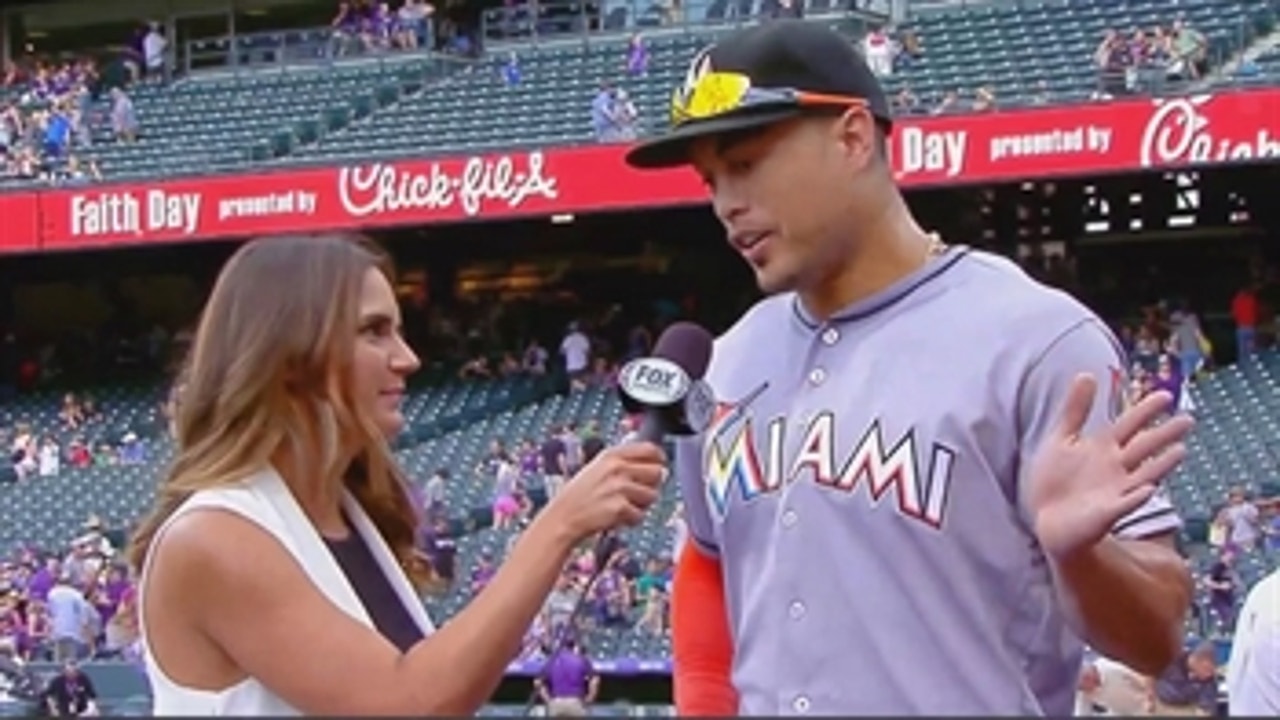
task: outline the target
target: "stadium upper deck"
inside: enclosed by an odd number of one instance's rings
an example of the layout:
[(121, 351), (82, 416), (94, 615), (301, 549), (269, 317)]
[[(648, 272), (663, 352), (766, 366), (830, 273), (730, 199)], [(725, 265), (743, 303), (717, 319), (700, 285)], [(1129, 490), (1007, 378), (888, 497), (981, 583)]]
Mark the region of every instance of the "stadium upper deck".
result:
[[(193, 41), (181, 54), (192, 67), (170, 83), (141, 82), (127, 86), (124, 100), (108, 92), (93, 100), (80, 94), (77, 70), (31, 74), (10, 84), (0, 101), (9, 105), (5, 186), (135, 179), (316, 163), (584, 144), (601, 138), (590, 109), (605, 82), (628, 93), (637, 115), (627, 132), (606, 136), (621, 139), (665, 126), (665, 104), (691, 53), (719, 33), (742, 22), (765, 22), (779, 11), (776, 0), (743, 0), (685, 4), (681, 14), (627, 0), (598, 7), (555, 0), (488, 11), (482, 29), (491, 54), (481, 60), (452, 53), (378, 47), (335, 58), (334, 32), (300, 30)], [(826, 0), (807, 0), (804, 10), (816, 22), (829, 22), (876, 54), (886, 54), (884, 78), (904, 115), (962, 114), (1231, 86), (1266, 86), (1280, 79), (1280, 55), (1274, 53), (1277, 0), (1055, 0), (924, 11), (896, 24), (872, 13), (842, 9)], [(1123, 37), (1105, 53), (1098, 44), (1109, 29)], [(136, 120), (136, 141), (121, 141), (122, 127)], [(633, 58), (631, 40), (638, 32), (643, 49)], [(48, 131), (62, 117), (69, 130)], [(1193, 39), (1180, 46), (1173, 29)]]

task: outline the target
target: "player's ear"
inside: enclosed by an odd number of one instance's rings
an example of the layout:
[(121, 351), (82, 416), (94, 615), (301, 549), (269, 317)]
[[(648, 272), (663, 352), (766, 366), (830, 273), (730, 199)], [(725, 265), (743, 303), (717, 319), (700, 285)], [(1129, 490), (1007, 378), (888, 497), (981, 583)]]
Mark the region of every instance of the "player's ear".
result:
[(883, 156), (883, 134), (869, 111), (862, 107), (854, 107), (845, 110), (838, 116), (832, 126), (846, 159), (857, 171), (878, 162)]

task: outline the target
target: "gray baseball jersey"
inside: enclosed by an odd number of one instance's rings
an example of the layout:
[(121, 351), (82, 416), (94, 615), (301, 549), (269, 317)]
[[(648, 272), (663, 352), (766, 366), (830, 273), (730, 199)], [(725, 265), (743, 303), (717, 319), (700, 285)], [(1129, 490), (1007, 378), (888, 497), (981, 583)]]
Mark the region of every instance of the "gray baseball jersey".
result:
[[(793, 294), (775, 296), (759, 302), (717, 341), (707, 379), (718, 400), (714, 421), (703, 434), (677, 443), (676, 461), (691, 539), (701, 551), (720, 557), (735, 653), (732, 674), (743, 714), (1038, 714), (1071, 715), (1083, 643), (1068, 629), (1025, 506), (1028, 463), (1057, 420), (1070, 381), (1083, 370), (1099, 377), (1100, 394), (1089, 428), (1111, 422), (1127, 387), (1124, 354), (1107, 328), (1092, 312), (1066, 294), (1038, 284), (1001, 256), (954, 247), (919, 271), (821, 323), (809, 316)], [(1178, 529), (1180, 521), (1163, 492), (1115, 527), (1118, 536), (1143, 536)]]

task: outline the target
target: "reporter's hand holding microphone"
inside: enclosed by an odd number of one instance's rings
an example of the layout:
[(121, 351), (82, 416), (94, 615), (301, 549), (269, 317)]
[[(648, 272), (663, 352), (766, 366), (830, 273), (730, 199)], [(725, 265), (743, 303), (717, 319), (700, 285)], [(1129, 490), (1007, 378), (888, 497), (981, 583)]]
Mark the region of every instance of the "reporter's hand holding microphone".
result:
[[(601, 548), (611, 529), (637, 525), (660, 496), (667, 473), (666, 456), (659, 444), (667, 435), (692, 433), (705, 425), (714, 404), (701, 381), (711, 358), (712, 338), (706, 330), (686, 322), (667, 327), (655, 346), (654, 356), (630, 362), (620, 373), (619, 382), (626, 410), (644, 416), (636, 436), (602, 452), (569, 480), (526, 529), (486, 588), (422, 645), (428, 645), (406, 674), (431, 680), (412, 707), (414, 712), (396, 714), (472, 715), (488, 700), (521, 646), (523, 638), (561, 574), (573, 550), (585, 539), (601, 534)], [(600, 556), (598, 567), (603, 567), (608, 559)]]
[(660, 497), (663, 483), (668, 475), (666, 454), (660, 446), (651, 442), (629, 442), (602, 451), (569, 480), (538, 516), (536, 523), (546, 523), (562, 528), (573, 545), (591, 536), (622, 526), (634, 526), (642, 523), (646, 512)]
[(713, 339), (705, 329), (690, 323), (676, 323), (664, 330), (655, 347), (654, 356), (629, 362), (619, 373), (620, 396), (626, 410), (643, 418), (640, 428), (629, 439), (600, 453), (565, 484), (535, 521), (562, 528), (573, 546), (589, 536), (623, 526), (634, 526), (642, 522), (646, 510), (660, 497), (663, 483), (669, 474), (666, 455), (659, 444), (669, 435), (695, 433), (708, 421), (713, 402), (702, 380), (710, 361)]

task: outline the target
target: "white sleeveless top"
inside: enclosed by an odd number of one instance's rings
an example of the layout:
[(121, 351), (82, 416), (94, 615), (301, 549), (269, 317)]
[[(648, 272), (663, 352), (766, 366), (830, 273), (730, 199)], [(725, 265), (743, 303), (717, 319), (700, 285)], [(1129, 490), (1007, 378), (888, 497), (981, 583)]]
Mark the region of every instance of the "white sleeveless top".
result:
[[(372, 630), (376, 630), (362, 603), (316, 529), (305, 515), (281, 477), (272, 469), (266, 469), (251, 476), (238, 485), (199, 491), (186, 501), (161, 527), (160, 532), (181, 515), (198, 508), (219, 508), (233, 512), (255, 523), (275, 537), (296, 560), (318, 589), (337, 607)], [(252, 677), (219, 691), (200, 690), (181, 686), (168, 677), (155, 659), (148, 644), (142, 598), (150, 562), (149, 558), (142, 571), (138, 586), (142, 648), (153, 699), (153, 716), (222, 716), (302, 715), (300, 711), (288, 704)], [(412, 617), (427, 636), (434, 631), (434, 625), (426, 613), (425, 606), (379, 533), (355, 498), (344, 491), (343, 506), (354, 528), (361, 536)]]

